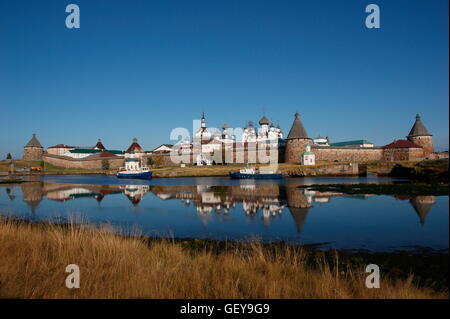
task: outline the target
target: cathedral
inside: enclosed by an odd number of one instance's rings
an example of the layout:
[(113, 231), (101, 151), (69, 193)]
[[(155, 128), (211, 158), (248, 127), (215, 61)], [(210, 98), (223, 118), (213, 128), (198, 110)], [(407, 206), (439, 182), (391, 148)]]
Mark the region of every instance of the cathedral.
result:
[(213, 133), (209, 131), (206, 125), (206, 119), (203, 111), (201, 122), (201, 126), (194, 136), (194, 140), (198, 141), (207, 142), (212, 140), (216, 140), (225, 143), (231, 143), (238, 142), (251, 143), (255, 142), (278, 141), (283, 139), (283, 135), (280, 126), (275, 126), (269, 122), (269, 120), (264, 116), (259, 120), (260, 127), (256, 129), (253, 122), (249, 121), (245, 128), (243, 129), (240, 140), (236, 135), (229, 132), (229, 128), (227, 124), (222, 125), (222, 134), (217, 130)]
[(256, 129), (252, 121), (249, 121), (244, 129), (237, 129), (231, 130), (226, 123), (222, 127), (222, 132), (216, 131), (211, 133), (207, 126), (204, 112), (202, 112), (201, 125), (195, 134), (191, 144), (187, 138), (182, 144), (183, 149), (188, 149), (192, 152), (197, 153), (195, 160), (197, 165), (213, 165), (213, 160), (211, 156), (215, 151), (222, 150), (223, 147), (231, 148), (235, 151), (241, 148), (243, 152), (251, 146), (256, 146), (256, 144), (268, 146), (269, 145), (278, 149), (284, 148), (285, 142), (283, 138), (283, 134), (279, 125), (275, 127), (264, 115), (259, 121), (260, 127)]
[(244, 129), (242, 136), (242, 142), (256, 142), (277, 141), (284, 138), (279, 124), (276, 128), (273, 124), (270, 124), (269, 120), (264, 116), (259, 120), (260, 127), (257, 131), (255, 128), (253, 122), (250, 121)]

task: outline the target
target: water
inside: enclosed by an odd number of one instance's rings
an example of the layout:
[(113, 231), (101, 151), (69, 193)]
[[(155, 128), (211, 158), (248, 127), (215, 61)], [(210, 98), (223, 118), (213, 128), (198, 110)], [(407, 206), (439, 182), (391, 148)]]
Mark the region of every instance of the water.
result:
[(231, 180), (227, 178), (165, 178), (149, 180), (120, 180), (115, 177), (98, 175), (75, 175), (71, 176), (44, 176), (40, 182), (32, 182), (14, 185), (4, 185), (0, 187), (0, 212), (34, 220), (63, 220), (69, 215), (80, 215), (92, 222), (111, 223), (125, 230), (137, 227), (150, 236), (172, 236), (182, 238), (238, 239), (259, 238), (266, 242), (280, 240), (305, 244), (319, 244), (340, 249), (366, 249), (376, 251), (388, 251), (421, 247), (436, 249), (448, 249), (448, 196), (406, 196), (346, 195), (339, 193), (323, 193), (298, 189), (299, 185), (326, 183), (360, 183), (393, 181), (392, 179), (371, 177), (361, 178), (293, 178), (276, 181)]

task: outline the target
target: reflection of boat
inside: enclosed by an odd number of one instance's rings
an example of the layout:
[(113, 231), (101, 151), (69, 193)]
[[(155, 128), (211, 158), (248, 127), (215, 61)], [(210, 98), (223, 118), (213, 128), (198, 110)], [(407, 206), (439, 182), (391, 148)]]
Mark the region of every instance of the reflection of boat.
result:
[(132, 152), (126, 157), (125, 162), (125, 167), (121, 167), (118, 172), (117, 175), (118, 178), (130, 178), (149, 179), (152, 177), (152, 173), (149, 169), (148, 167), (141, 165), (139, 159), (135, 156), (134, 152)]
[(261, 172), (259, 168), (255, 168), (252, 167), (248, 168), (244, 168), (242, 169), (238, 172), (230, 172), (229, 176), (233, 179), (279, 179), (283, 178), (283, 174), (279, 173), (271, 172), (264, 172), (266, 173)]

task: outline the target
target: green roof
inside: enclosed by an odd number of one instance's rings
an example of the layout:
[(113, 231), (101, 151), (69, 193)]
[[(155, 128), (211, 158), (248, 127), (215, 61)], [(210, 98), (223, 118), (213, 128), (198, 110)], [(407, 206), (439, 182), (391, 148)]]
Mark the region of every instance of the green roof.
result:
[(108, 150), (90, 149), (74, 149), (69, 151), (70, 153), (85, 154), (94, 154), (104, 152), (108, 152), (114, 154), (123, 154), (123, 151), (115, 150)]
[(370, 144), (374, 144), (366, 140), (351, 140), (353, 141), (348, 141), (333, 143), (330, 144), (330, 146), (346, 146), (353, 145)]
[(138, 159), (134, 158), (128, 158), (127, 157), (126, 162), (138, 162)]
[(314, 153), (312, 152), (303, 152), (302, 155), (314, 155)]

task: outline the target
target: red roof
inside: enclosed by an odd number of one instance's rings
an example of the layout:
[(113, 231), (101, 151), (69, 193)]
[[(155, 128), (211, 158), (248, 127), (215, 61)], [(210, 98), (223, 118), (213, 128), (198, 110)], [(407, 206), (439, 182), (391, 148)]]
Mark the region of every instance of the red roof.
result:
[(99, 140), (96, 145), (95, 148), (99, 149), (104, 150), (106, 149), (100, 140)]
[(141, 146), (136, 142), (133, 142), (130, 146), (126, 151), (126, 153), (129, 153), (133, 151), (136, 152), (143, 152), (143, 150)]
[(93, 154), (85, 158), (90, 159), (100, 158), (109, 157), (115, 157), (118, 155), (108, 152), (102, 152), (94, 154)]
[(100, 155), (98, 156), (103, 157), (113, 157), (117, 155), (109, 152), (102, 152), (98, 154)]
[(420, 148), (422, 147), (408, 140), (394, 140), (393, 142), (389, 144), (382, 147), (383, 148)]

